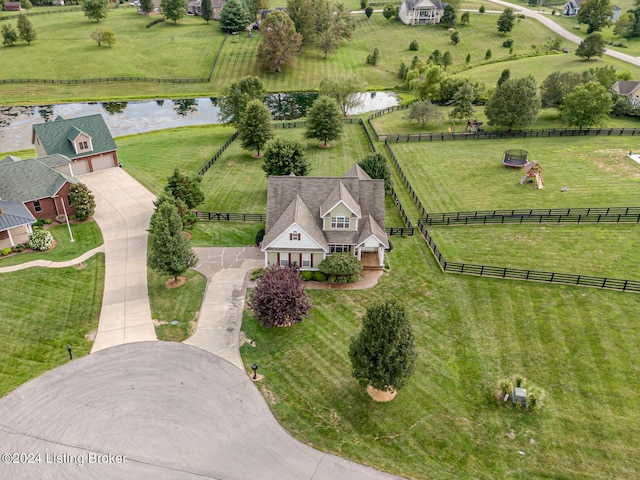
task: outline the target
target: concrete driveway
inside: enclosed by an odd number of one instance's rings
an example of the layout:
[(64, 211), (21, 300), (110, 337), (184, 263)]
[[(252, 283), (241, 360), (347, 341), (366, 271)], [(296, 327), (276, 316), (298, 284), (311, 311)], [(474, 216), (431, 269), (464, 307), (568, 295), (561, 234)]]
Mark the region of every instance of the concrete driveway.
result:
[(70, 362), (27, 383), (0, 400), (0, 451), (26, 454), (17, 458), (18, 463), (0, 463), (0, 478), (30, 480), (39, 478), (74, 480), (146, 479), (287, 480), (379, 480), (397, 478), (313, 449), (296, 441), (278, 425), (264, 400), (246, 374), (228, 362), (199, 348), (172, 342), (142, 342), (113, 347)]
[(146, 258), (149, 221), (154, 208), (153, 203), (155, 197), (121, 168), (112, 168), (83, 175), (78, 178), (89, 187), (96, 199), (96, 209), (94, 218), (103, 233), (105, 254), (105, 287), (98, 331), (92, 349), (92, 353), (115, 345), (156, 339), (148, 298)]
[(199, 259), (195, 269), (207, 277), (207, 285), (195, 333), (182, 343), (196, 346), (223, 358), (245, 371), (239, 350), (239, 341), (248, 275), (250, 271), (264, 266), (264, 255), (256, 247), (193, 247)]

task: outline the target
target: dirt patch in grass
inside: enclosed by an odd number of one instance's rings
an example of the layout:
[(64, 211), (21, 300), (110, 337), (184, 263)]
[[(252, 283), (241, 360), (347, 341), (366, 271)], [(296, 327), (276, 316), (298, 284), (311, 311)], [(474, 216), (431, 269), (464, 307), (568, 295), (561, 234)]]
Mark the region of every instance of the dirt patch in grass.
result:
[(178, 279), (172, 278), (170, 279), (165, 282), (165, 287), (168, 289), (172, 289), (180, 287), (185, 284), (187, 279), (183, 276), (180, 276), (176, 278)]

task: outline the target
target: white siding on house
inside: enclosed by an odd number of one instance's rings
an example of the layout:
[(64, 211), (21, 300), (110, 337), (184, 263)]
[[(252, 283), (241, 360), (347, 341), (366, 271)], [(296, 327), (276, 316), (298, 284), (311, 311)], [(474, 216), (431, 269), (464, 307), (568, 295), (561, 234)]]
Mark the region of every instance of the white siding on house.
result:
[[(294, 224), (286, 230), (269, 245), (268, 246), (269, 250), (276, 250), (280, 249), (293, 250), (317, 250), (322, 248), (318, 243), (313, 240), (311, 236), (301, 229), (297, 224)], [(300, 240), (292, 240), (291, 236), (296, 231), (299, 235)]]

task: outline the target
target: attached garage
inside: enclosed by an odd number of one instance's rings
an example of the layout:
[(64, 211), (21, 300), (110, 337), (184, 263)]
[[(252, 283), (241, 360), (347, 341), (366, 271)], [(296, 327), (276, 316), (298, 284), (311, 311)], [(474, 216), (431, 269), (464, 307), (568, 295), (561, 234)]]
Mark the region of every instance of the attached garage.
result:
[(75, 176), (83, 174), (88, 173), (90, 172), (89, 165), (89, 161), (86, 159), (82, 160), (74, 161), (72, 163), (73, 175)]
[(92, 167), (93, 167), (92, 171), (97, 171), (116, 166), (113, 154), (106, 154), (98, 157), (94, 157), (91, 159)]

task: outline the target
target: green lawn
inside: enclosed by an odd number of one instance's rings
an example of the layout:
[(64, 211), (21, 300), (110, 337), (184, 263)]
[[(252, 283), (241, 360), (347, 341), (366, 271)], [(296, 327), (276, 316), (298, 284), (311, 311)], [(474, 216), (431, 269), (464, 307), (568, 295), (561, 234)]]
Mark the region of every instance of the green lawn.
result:
[[(410, 478), (420, 479), (499, 478), (527, 479), (570, 478), (608, 479), (634, 477), (640, 465), (636, 452), (640, 446), (640, 418), (637, 395), (640, 385), (635, 365), (640, 349), (636, 340), (640, 332), (637, 320), (637, 295), (581, 288), (441, 274), (423, 240), (415, 239), (394, 239), (395, 248), (388, 258), (392, 268), (371, 291), (309, 291), (314, 307), (309, 319), (292, 328), (264, 330), (247, 314), (242, 328), (257, 346), (241, 348), (246, 367), (257, 362), (265, 378), (259, 386), (278, 420), (292, 435), (319, 449)], [(351, 376), (347, 352), (349, 340), (356, 332), (365, 308), (375, 300), (395, 298), (406, 306), (415, 332), (420, 357), (415, 375), (392, 403), (375, 404)], [(498, 405), (492, 394), (496, 380), (518, 372), (549, 392), (547, 406), (534, 415)]]
[(160, 194), (166, 185), (168, 178), (176, 167), (182, 171), (194, 175), (199, 171), (229, 138), (234, 133), (231, 128), (218, 125), (188, 127), (156, 131), (133, 136), (121, 137), (116, 140), (118, 147), (118, 156), (126, 171), (156, 196)]
[[(427, 210), (431, 212), (517, 208), (533, 208), (623, 206), (640, 205), (640, 166), (625, 155), (638, 146), (634, 137), (603, 137), (557, 138), (540, 139), (484, 140), (461, 142), (421, 142), (391, 144), (404, 171)], [(522, 170), (505, 168), (502, 164), (504, 150), (518, 148), (528, 150), (531, 160), (537, 161), (543, 169), (544, 190), (536, 190), (530, 185), (520, 185), (519, 181), (523, 174)], [(562, 192), (561, 187), (569, 187), (568, 191)]]
[[(187, 279), (187, 283), (179, 288), (167, 289), (165, 283), (168, 277), (159, 275), (148, 268), (147, 276), (150, 305), (158, 340), (175, 341), (182, 341), (190, 336), (197, 320), (197, 316), (201, 306), (207, 281), (205, 276), (194, 270), (188, 270), (184, 275)], [(176, 324), (172, 324), (175, 320)]]
[(505, 267), (579, 274), (615, 278), (640, 280), (640, 267), (638, 260), (640, 225), (635, 224), (605, 225), (547, 225), (490, 226), (430, 227), (429, 231), (447, 261)]
[(36, 260), (43, 260), (59, 262), (73, 259), (103, 243), (101, 231), (95, 222), (91, 221), (71, 225), (74, 242), (70, 242), (69, 232), (66, 225), (58, 225), (52, 226), (49, 230), (58, 244), (54, 248), (44, 252), (25, 252), (7, 257), (0, 257), (0, 267), (20, 264)]
[(92, 344), (84, 336), (97, 329), (101, 305), (104, 280), (104, 254), (98, 254), (85, 262), (86, 266), (80, 269), (74, 268), (53, 269), (33, 268), (0, 275), (0, 308), (2, 320), (0, 324), (0, 398), (26, 381), (67, 362), (69, 357), (65, 345), (70, 345), (75, 358), (89, 354)]
[(260, 229), (264, 229), (265, 223), (246, 222), (206, 221), (201, 221), (188, 229), (192, 236), (190, 241), (192, 246), (201, 247), (253, 246), (255, 243), (255, 236)]

